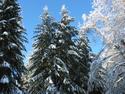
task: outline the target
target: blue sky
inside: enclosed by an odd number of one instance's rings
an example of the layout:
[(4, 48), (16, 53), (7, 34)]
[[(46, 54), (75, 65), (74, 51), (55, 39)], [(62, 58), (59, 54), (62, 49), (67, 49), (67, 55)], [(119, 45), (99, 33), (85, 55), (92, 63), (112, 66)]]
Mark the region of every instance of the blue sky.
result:
[[(82, 14), (84, 13), (88, 14), (92, 9), (91, 10), (91, 5), (92, 1), (90, 0), (18, 0), (22, 10), (21, 13), (21, 14), (23, 18), (23, 24), (25, 28), (27, 33), (27, 37), (29, 42), (26, 45), (27, 53), (26, 51), (26, 56), (27, 58), (30, 53), (31, 55), (32, 47), (33, 40), (32, 38), (34, 34), (33, 33), (37, 24), (41, 23), (40, 16), (42, 13), (43, 8), (46, 4), (48, 6), (50, 14), (56, 19), (59, 20), (60, 18), (60, 10), (62, 5), (65, 4), (68, 9), (71, 16), (76, 18), (75, 19), (74, 25), (77, 26), (78, 26), (79, 21), (81, 24), (82, 22)], [(94, 51), (97, 52), (98, 52), (98, 49), (94, 48)], [(91, 44), (91, 46), (95, 45), (96, 44)], [(27, 63), (27, 60), (26, 61)]]

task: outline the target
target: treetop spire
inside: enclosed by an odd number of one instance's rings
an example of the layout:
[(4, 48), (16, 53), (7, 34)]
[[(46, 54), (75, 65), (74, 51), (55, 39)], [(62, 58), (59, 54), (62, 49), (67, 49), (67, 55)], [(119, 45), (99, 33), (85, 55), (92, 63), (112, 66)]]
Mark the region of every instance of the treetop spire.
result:
[(62, 17), (63, 16), (68, 16), (65, 14), (68, 14), (68, 11), (65, 5), (62, 5), (61, 12)]
[(62, 23), (65, 25), (69, 24), (71, 22), (75, 19), (74, 18), (68, 15), (68, 11), (66, 7), (64, 6), (66, 5), (62, 5), (61, 12), (62, 17), (61, 22)]
[(41, 16), (42, 20), (43, 18), (46, 19), (49, 17), (48, 6), (46, 4), (43, 9), (43, 15)]
[(43, 9), (43, 12), (46, 13), (48, 12), (48, 6), (46, 4)]

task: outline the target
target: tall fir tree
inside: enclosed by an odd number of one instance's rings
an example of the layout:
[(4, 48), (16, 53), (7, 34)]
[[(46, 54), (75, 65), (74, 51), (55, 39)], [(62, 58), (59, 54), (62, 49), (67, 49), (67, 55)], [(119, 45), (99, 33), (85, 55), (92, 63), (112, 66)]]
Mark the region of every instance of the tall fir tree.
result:
[(87, 89), (87, 82), (89, 67), (89, 48), (84, 38), (82, 41), (78, 38), (78, 31), (75, 27), (71, 26), (70, 25), (70, 21), (71, 23), (74, 19), (68, 15), (68, 12), (64, 5), (61, 10), (62, 18), (60, 22), (55, 22), (52, 17), (48, 14), (47, 8), (44, 8), (44, 10), (42, 18), (42, 24), (38, 25), (35, 38), (34, 49), (35, 50), (32, 56), (31, 56), (29, 69), (30, 71), (30, 84), (29, 93), (32, 94), (39, 94), (43, 93), (52, 94), (85, 94), (85, 93)]
[(20, 8), (17, 2), (17, 0), (0, 0), (0, 94), (22, 94), (23, 92), (22, 85), (22, 81), (21, 77), (25, 69), (23, 61), (23, 57), (22, 50), (25, 50), (25, 48), (23, 44), (26, 40), (24, 30), (24, 28), (20, 25), (22, 17), (21, 19), (19, 12), (20, 12)]

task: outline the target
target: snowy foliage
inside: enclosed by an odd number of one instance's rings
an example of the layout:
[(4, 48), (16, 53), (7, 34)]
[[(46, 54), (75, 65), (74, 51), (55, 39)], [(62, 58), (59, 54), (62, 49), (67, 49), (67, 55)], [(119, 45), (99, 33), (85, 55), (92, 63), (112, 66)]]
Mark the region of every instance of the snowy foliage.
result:
[(48, 6), (45, 6), (43, 9), (44, 13), (47, 12), (48, 12)]
[(10, 48), (16, 48), (18, 46), (14, 43), (11, 43), (9, 44)]
[(50, 49), (53, 48), (51, 49), (56, 49), (56, 45), (55, 44), (51, 44), (49, 47)]
[(9, 78), (5, 75), (0, 79), (0, 83), (6, 84), (7, 83), (8, 85), (9, 81)]
[(0, 6), (2, 6), (4, 4), (5, 0), (1, 0), (0, 2)]
[[(22, 75), (26, 70), (23, 63), (23, 59), (22, 50), (25, 50), (25, 48), (23, 44), (23, 42), (26, 42), (26, 39), (23, 30), (24, 32), (24, 29), (21, 24), (17, 23), (20, 22), (21, 22), (21, 20), (20, 13), (17, 12), (20, 12), (20, 8), (16, 0), (0, 0), (0, 94), (23, 94), (22, 83)], [(22, 32), (17, 32), (20, 31)], [(18, 92), (19, 91), (21, 92)]]
[(10, 9), (13, 9), (13, 6), (9, 6), (4, 10), (6, 11)]
[(125, 16), (124, 17), (125, 13), (124, 11), (125, 7), (125, 1), (123, 0), (93, 0), (93, 11), (91, 11), (89, 15), (83, 15), (84, 20), (85, 18), (85, 23), (82, 27), (85, 32), (86, 30), (94, 28), (102, 37), (103, 38), (105, 43), (116, 43), (120, 41), (120, 40), (124, 38), (125, 34), (124, 22)]
[(106, 46), (97, 56), (91, 65), (91, 67), (89, 77), (89, 82), (88, 87), (89, 85), (89, 91), (93, 91), (93, 93), (95, 89), (96, 93), (99, 91), (103, 94), (121, 94), (125, 93), (124, 89), (124, 85), (125, 81), (124, 75), (125, 69), (124, 71), (125, 57), (125, 42), (125, 23), (124, 25), (125, 14), (124, 9), (125, 11), (125, 0), (93, 0), (93, 10), (91, 11), (89, 15), (83, 15), (84, 23), (82, 27), (82, 30), (85, 32), (89, 30), (90, 29), (95, 29), (96, 32), (102, 37), (104, 42)]
[(2, 67), (6, 67), (10, 68), (10, 64), (8, 62), (4, 61), (2, 65)]
[(70, 25), (70, 22), (73, 21), (73, 18), (69, 16), (68, 11), (65, 6), (62, 6), (61, 12), (62, 16), (61, 21), (57, 22), (49, 15), (48, 10), (45, 6), (43, 13), (42, 20), (42, 24), (37, 25), (36, 31), (35, 42), (33, 46), (34, 48), (34, 52), (31, 57), (30, 60), (29, 72), (30, 70), (29, 76), (30, 86), (28, 90), (30, 94), (57, 94), (84, 94), (86, 93), (87, 87), (88, 76), (89, 66), (88, 62), (89, 60), (89, 52), (87, 42), (84, 38), (81, 40), (77, 37), (78, 35), (78, 31), (75, 27)]
[(49, 16), (48, 11), (48, 6), (45, 6), (43, 9), (43, 16), (41, 16), (41, 19), (45, 20), (43, 19), (48, 19)]
[(61, 21), (64, 22), (62, 23), (66, 25), (69, 24), (72, 20), (73, 22), (74, 18), (69, 16), (68, 14), (68, 10), (66, 8), (64, 4), (61, 9), (61, 13), (62, 17), (63, 17)]
[(8, 36), (8, 32), (4, 31), (2, 35)]
[(68, 50), (68, 52), (67, 53), (71, 55), (74, 55), (81, 58), (80, 54), (79, 56), (78, 53), (76, 51), (72, 50)]

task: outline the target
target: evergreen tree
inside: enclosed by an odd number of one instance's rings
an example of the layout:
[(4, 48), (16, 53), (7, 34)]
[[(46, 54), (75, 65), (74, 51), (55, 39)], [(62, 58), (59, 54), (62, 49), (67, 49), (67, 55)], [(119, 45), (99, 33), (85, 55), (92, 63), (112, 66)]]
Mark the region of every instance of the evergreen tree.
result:
[(68, 12), (64, 5), (62, 8), (61, 15), (62, 13), (62, 18), (60, 22), (55, 22), (52, 17), (48, 14), (47, 8), (44, 9), (44, 12), (42, 18), (42, 24), (41, 24), (37, 26), (37, 30), (35, 38), (34, 48), (35, 50), (32, 56), (31, 56), (29, 69), (30, 71), (30, 78), (31, 76), (30, 82), (30, 86), (29, 93), (32, 94), (45, 94), (43, 93), (52, 94), (85, 94), (85, 93), (87, 89), (87, 83), (89, 67), (89, 51), (87, 43), (84, 38), (81, 42), (78, 36), (78, 31), (75, 27), (71, 26), (70, 25), (70, 21), (71, 23), (74, 19), (68, 15)]
[(20, 8), (18, 4), (17, 5), (17, 0), (0, 0), (0, 94), (18, 94), (23, 93), (22, 88), (22, 81), (21, 77), (23, 72), (24, 72), (25, 68), (23, 62), (23, 57), (22, 50), (26, 50), (25, 49), (23, 45), (23, 42), (27, 40), (26, 39), (24, 35), (25, 33), (23, 32), (24, 30), (20, 23), (22, 18), (20, 16), (19, 11), (20, 13)]

